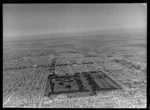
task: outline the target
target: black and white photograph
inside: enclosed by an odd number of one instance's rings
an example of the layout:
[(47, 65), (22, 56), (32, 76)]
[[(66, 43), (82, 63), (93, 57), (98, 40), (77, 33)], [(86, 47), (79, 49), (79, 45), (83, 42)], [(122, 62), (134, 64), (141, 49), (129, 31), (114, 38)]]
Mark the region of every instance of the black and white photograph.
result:
[(8, 4), (3, 4), (3, 74), (3, 96), (2, 94), (3, 108), (146, 108), (147, 106), (147, 3), (58, 3), (46, 3), (38, 4), (30, 3), (26, 4), (16, 3), (14, 4), (10, 3)]

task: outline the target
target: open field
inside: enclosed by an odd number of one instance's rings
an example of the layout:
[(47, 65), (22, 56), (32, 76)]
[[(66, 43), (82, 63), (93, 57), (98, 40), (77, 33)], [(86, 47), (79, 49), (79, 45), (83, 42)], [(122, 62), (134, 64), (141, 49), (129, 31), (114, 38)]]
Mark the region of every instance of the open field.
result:
[(130, 33), (122, 35), (121, 34), (104, 36), (99, 36), (69, 37), (57, 38), (42, 40), (36, 40), (17, 42), (11, 41), (3, 43), (3, 107), (13, 107), (46, 108), (145, 108), (147, 96), (146, 97), (147, 79), (147, 58), (146, 37), (141, 34)]

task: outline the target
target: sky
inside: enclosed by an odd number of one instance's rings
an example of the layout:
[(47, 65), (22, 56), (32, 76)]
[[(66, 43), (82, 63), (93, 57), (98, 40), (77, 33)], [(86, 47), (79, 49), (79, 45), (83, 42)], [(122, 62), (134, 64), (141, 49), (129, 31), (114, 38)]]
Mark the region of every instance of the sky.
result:
[(27, 38), (32, 36), (48, 34), (51, 35), (51, 34), (72, 33), (83, 32), (99, 30), (124, 29), (137, 28), (146, 28), (147, 26), (147, 5), (142, 3), (134, 3), (130, 4), (126, 3), (122, 4), (3, 4), (3, 35), (4, 39), (10, 39), (22, 37), (26, 36)]

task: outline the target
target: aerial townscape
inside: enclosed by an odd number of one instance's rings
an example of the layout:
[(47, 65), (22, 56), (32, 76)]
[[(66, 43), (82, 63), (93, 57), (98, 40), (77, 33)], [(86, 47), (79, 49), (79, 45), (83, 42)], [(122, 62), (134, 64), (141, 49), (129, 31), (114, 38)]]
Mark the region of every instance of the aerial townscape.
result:
[[(49, 108), (65, 107), (70, 108), (78, 107), (89, 108), (99, 108), (132, 107), (146, 107), (146, 71), (146, 60), (141, 60), (145, 58), (143, 56), (140, 60), (140, 56), (137, 51), (144, 51), (144, 39), (142, 44), (135, 44), (134, 47), (126, 48), (125, 44), (118, 46), (108, 46), (101, 50), (101, 55), (100, 51), (95, 52), (90, 50), (90, 49), (86, 52), (80, 52), (89, 47), (83, 45), (87, 45), (87, 40), (85, 44), (82, 40), (77, 41), (71, 45), (68, 40), (64, 45), (64, 41), (60, 42), (60, 39), (58, 46), (53, 47), (52, 40), (46, 41), (42, 43), (37, 41), (33, 47), (29, 42), (25, 43), (8, 43), (4, 44), (3, 57), (3, 107), (16, 107)], [(88, 44), (90, 48), (93, 41), (89, 40)], [(137, 59), (135, 58), (138, 57), (139, 63)], [(56, 38), (55, 42), (58, 40)], [(93, 43), (96, 44), (96, 41)]]
[(3, 4), (3, 67), (2, 80), (3, 84), (2, 95), (3, 108), (84, 108), (147, 108), (147, 39), (146, 30), (147, 7), (146, 3), (120, 4), (122, 3), (102, 4), (56, 4), (21, 4), (17, 3), (13, 4)]

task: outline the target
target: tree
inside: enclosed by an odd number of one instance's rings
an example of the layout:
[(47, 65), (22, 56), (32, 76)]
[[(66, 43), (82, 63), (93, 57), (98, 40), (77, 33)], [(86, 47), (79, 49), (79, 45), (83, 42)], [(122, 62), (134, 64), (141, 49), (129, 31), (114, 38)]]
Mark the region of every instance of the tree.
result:
[(70, 89), (69, 90), (70, 92), (71, 86), (70, 85), (66, 85), (66, 88)]
[(59, 82), (59, 85), (63, 85), (63, 82)]

